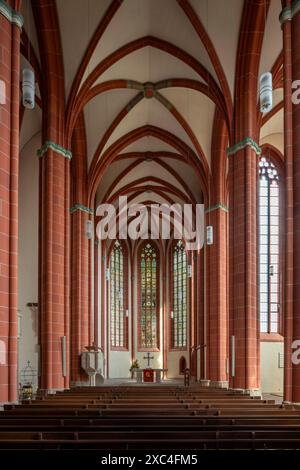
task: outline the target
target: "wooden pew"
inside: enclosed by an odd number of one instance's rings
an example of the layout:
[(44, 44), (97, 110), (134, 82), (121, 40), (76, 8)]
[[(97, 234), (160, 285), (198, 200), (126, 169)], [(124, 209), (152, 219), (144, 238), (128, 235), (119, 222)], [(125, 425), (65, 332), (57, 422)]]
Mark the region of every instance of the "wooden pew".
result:
[(37, 400), (19, 405), (8, 405), (0, 414), (0, 449), (139, 449), (229, 449), (300, 448), (300, 411), (291, 406), (275, 404), (274, 400), (261, 400), (227, 390), (202, 388), (193, 385), (187, 388), (166, 385), (161, 387), (153, 386), (94, 387), (90, 388), (83, 387), (47, 396), (40, 396)]

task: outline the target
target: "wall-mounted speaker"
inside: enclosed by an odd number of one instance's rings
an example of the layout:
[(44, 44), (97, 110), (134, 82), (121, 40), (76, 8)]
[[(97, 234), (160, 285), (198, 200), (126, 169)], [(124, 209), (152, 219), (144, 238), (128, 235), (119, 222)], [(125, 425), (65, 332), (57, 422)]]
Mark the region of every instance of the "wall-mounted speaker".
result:
[(213, 226), (210, 225), (206, 227), (206, 241), (207, 245), (212, 245), (213, 243)]
[(33, 109), (35, 106), (35, 75), (33, 70), (29, 69), (23, 69), (22, 74), (22, 98), (23, 106), (28, 109)]
[(92, 239), (93, 237), (93, 221), (91, 220), (87, 220), (86, 223), (86, 235), (88, 239)]

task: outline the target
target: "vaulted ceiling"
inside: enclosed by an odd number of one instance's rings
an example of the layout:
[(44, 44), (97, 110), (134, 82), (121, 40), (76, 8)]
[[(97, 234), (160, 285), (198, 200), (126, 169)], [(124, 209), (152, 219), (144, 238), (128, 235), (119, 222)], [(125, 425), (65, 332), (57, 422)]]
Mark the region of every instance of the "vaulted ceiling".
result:
[[(243, 0), (63, 0), (56, 1), (60, 30), (64, 65), (66, 108), (79, 115), (83, 111), (86, 133), (87, 163), (89, 170), (112, 151), (115, 158), (100, 176), (97, 193), (98, 201), (111, 198), (117, 194), (131, 194), (136, 201), (151, 200), (201, 200), (201, 182), (194, 166), (198, 164), (206, 175), (211, 169), (214, 121), (217, 109), (229, 113), (234, 97), (236, 60), (243, 7)], [(271, 71), (282, 49), (282, 34), (278, 18), (281, 10), (281, 0), (271, 0), (268, 10), (266, 1), (266, 25), (259, 72)], [(278, 106), (278, 112), (261, 122), (261, 143), (270, 143), (283, 152), (283, 113), (279, 103), (284, 99), (280, 82), (274, 93), (274, 104)], [(21, 147), (41, 130), (41, 111), (37, 105), (35, 111), (26, 111), (23, 121), (21, 135)], [(23, 0), (23, 14), (25, 18), (25, 31), (30, 40), (38, 64), (41, 54), (38, 44), (38, 32), (34, 22), (30, 0)], [(23, 57), (21, 67), (25, 66), (27, 61)]]

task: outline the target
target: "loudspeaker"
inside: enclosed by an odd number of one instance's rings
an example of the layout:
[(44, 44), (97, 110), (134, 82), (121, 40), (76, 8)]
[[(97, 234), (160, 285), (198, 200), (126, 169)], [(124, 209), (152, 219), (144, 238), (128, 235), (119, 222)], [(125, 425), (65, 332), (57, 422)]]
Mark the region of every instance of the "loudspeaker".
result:
[(212, 245), (213, 243), (213, 226), (210, 225), (206, 227), (206, 241), (207, 245)]
[(22, 74), (22, 98), (23, 106), (28, 109), (33, 109), (35, 106), (35, 78), (34, 71), (30, 69), (23, 69)]
[(87, 220), (86, 223), (86, 235), (88, 239), (92, 239), (93, 237), (93, 221), (91, 220)]

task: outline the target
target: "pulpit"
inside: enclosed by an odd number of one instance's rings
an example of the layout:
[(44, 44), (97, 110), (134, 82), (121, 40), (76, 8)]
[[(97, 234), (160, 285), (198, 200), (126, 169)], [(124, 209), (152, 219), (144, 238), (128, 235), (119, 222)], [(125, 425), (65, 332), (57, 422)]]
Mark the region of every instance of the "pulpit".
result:
[(97, 347), (94, 343), (92, 346), (86, 346), (87, 351), (81, 352), (81, 365), (82, 369), (86, 372), (89, 377), (89, 386), (95, 386), (96, 375), (100, 377), (102, 384), (104, 380), (102, 373), (102, 365), (103, 361), (102, 352), (101, 348)]

